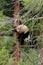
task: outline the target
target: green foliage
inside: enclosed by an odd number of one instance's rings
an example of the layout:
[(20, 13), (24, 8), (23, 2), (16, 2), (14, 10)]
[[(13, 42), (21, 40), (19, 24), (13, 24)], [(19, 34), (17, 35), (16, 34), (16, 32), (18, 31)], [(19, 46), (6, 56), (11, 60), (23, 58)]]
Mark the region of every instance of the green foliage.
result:
[(0, 10), (2, 10), (4, 5), (6, 2), (6, 0), (0, 0)]
[[(3, 22), (9, 22), (8, 18), (11, 17), (13, 17), (13, 11), (12, 11), (14, 8), (14, 2), (13, 2), (10, 0), (0, 0), (0, 34), (2, 32), (6, 33), (8, 36), (1, 37), (0, 35), (0, 65), (13, 65), (14, 61), (13, 57), (9, 54), (10, 52), (14, 51), (15, 48), (14, 43), (15, 41), (16, 43), (17, 39), (16, 40), (12, 37), (9, 35), (12, 34), (12, 31), (11, 31), (7, 33), (7, 31), (11, 30), (12, 28), (13, 30), (13, 24), (12, 23), (6, 24)], [(40, 36), (40, 32), (42, 29), (43, 31), (43, 19), (39, 20), (35, 19), (36, 20), (29, 21), (30, 18), (36, 17), (37, 18), (43, 16), (43, 0), (24, 0), (20, 1), (21, 5), (20, 5), (22, 10), (22, 8), (24, 8), (21, 12), (20, 10), (21, 20), (22, 23), (27, 22), (25, 24), (27, 25), (30, 31), (32, 31), (32, 34), (36, 35), (35, 36)], [(35, 49), (23, 48), (23, 51), (21, 55), (20, 60), (21, 60), (18, 65), (38, 65), (39, 61), (40, 63), (39, 50), (38, 51), (39, 48), (43, 48), (43, 42), (40, 38), (40, 37), (39, 38), (37, 37), (37, 41), (38, 49), (36, 50)], [(5, 10), (3, 12), (3, 9), (7, 9)], [(28, 45), (27, 43), (26, 45)], [(3, 14), (4, 14), (4, 15), (3, 16)], [(6, 16), (5, 17), (5, 15), (6, 15)], [(7, 17), (8, 16), (10, 17)], [(12, 22), (13, 22), (13, 21), (12, 20)], [(5, 24), (5, 25), (4, 26), (4, 24)], [(4, 32), (4, 31), (5, 31), (6, 32)]]
[(13, 65), (13, 59), (9, 54), (8, 50), (3, 47), (4, 48), (0, 50), (0, 65)]
[(29, 52), (27, 53), (23, 51), (22, 55), (23, 59), (22, 57), (22, 62), (21, 62), (17, 65), (39, 65), (40, 60), (41, 60), (39, 56), (39, 50), (31, 49), (27, 51)]
[(21, 62), (17, 65), (28, 65), (26, 63), (22, 62)]
[(26, 6), (27, 6), (28, 3), (29, 5), (32, 0), (22, 0), (25, 7)]
[(1, 9), (0, 14), (1, 17), (3, 15), (3, 11)]
[(16, 40), (12, 38), (14, 37), (8, 37), (4, 36), (6, 37), (0, 37), (0, 48), (1, 50), (4, 46), (9, 52), (9, 53), (13, 51), (15, 48), (14, 43)]
[[(13, 21), (7, 19), (10, 19), (6, 16), (3, 16), (3, 11), (0, 11), (1, 15), (0, 13), (0, 33), (3, 32), (8, 35), (13, 34), (12, 30), (13, 28)], [(8, 30), (9, 32), (7, 32)], [(9, 30), (10, 30), (11, 31), (9, 31)]]
[[(13, 17), (13, 15), (14, 3), (12, 0), (6, 0), (6, 5), (5, 3), (3, 7), (5, 10), (3, 12), (4, 15), (11, 17)], [(8, 5), (7, 6), (7, 4), (8, 4)]]
[[(24, 22), (27, 22), (30, 18), (42, 16), (43, 14), (42, 15), (43, 5), (43, 1), (41, 0), (25, 0), (27, 1), (23, 0), (23, 3), (22, 4), (26, 4), (26, 6), (24, 5), (24, 8), (21, 13), (22, 13), (22, 20), (20, 21)], [(26, 2), (27, 3), (29, 4), (27, 6)], [(29, 2), (30, 3), (28, 3), (28, 2)], [(37, 22), (37, 19), (36, 20)]]

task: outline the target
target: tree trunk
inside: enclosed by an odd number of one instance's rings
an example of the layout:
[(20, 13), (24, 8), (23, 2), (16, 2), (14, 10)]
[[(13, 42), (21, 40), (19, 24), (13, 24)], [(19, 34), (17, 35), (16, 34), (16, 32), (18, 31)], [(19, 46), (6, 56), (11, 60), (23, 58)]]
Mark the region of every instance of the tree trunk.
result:
[(15, 2), (14, 14), (14, 27), (18, 26), (20, 22), (19, 21), (20, 16), (19, 15), (20, 7), (19, 0), (18, 0), (16, 1)]
[[(15, 5), (14, 10), (14, 27), (17, 27), (18, 26), (20, 22), (19, 21), (20, 16), (19, 15), (20, 7), (19, 0), (16, 1), (16, 0), (15, 1)], [(16, 44), (16, 48), (14, 52), (15, 64), (13, 65), (17, 65), (17, 64), (20, 60), (20, 44), (17, 40)], [(18, 33), (14, 31), (14, 39), (17, 39), (18, 35)]]

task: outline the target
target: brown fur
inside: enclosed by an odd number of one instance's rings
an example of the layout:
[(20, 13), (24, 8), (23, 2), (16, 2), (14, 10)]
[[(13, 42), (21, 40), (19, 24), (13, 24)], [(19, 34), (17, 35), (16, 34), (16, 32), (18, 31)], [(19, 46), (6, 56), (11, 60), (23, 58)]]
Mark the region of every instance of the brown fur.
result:
[(23, 25), (18, 25), (16, 28), (17, 32), (22, 33), (24, 32), (25, 33), (29, 31), (27, 26), (22, 24)]

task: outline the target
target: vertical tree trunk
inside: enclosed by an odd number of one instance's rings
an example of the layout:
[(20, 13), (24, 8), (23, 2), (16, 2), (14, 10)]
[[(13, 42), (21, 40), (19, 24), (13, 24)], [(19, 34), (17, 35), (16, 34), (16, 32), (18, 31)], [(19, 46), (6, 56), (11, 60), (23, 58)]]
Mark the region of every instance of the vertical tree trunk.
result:
[[(20, 22), (19, 21), (20, 16), (19, 15), (20, 7), (19, 0), (15, 0), (15, 4), (14, 11), (14, 27), (17, 27), (18, 26)], [(19, 63), (20, 57), (20, 44), (17, 40), (16, 44), (16, 48), (14, 53), (15, 63), (14, 65), (17, 65), (18, 61)], [(15, 40), (18, 36), (18, 33), (16, 32), (14, 32), (14, 38)]]
[(19, 0), (16, 1), (16, 0), (15, 1), (15, 5), (14, 10), (14, 20), (15, 18), (14, 23), (14, 27), (18, 26), (20, 22), (19, 21), (20, 16), (19, 15), (20, 7)]
[(43, 47), (40, 51), (41, 63), (39, 64), (43, 65)]

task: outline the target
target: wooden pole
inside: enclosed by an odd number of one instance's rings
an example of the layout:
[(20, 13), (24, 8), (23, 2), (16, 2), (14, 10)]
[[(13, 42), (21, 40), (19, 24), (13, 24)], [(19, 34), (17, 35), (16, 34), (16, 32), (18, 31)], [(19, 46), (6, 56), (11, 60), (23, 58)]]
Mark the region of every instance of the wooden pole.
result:
[[(20, 22), (19, 21), (20, 16), (19, 15), (20, 7), (19, 0), (15, 0), (15, 4), (14, 11), (14, 27), (17, 27), (18, 26)], [(20, 44), (17, 40), (16, 44), (16, 48), (14, 52), (15, 64), (13, 65), (17, 65), (20, 60)], [(14, 39), (17, 39), (18, 35), (18, 33), (14, 31)]]

